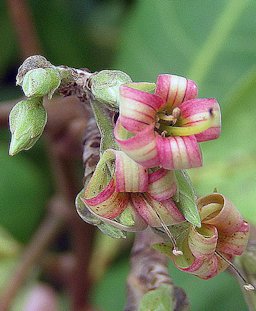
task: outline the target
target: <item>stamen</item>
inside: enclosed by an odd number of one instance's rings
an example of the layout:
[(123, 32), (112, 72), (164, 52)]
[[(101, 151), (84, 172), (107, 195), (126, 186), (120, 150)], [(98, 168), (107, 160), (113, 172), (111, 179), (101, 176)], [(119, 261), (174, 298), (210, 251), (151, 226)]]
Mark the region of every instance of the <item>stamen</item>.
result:
[(226, 258), (220, 253), (217, 251), (215, 251), (215, 254), (218, 256), (231, 266), (233, 269), (242, 280), (245, 284), (243, 285), (244, 289), (249, 291), (251, 290), (255, 290), (255, 288), (252, 284), (248, 283), (248, 282), (238, 269), (237, 269), (233, 263)]
[(173, 251), (172, 251), (175, 256), (179, 256), (183, 255), (183, 252), (182, 251), (178, 249), (176, 241), (174, 237), (167, 226), (164, 222), (160, 215), (157, 211), (155, 211), (165, 232), (167, 234), (171, 241), (173, 245)]
[(172, 114), (175, 119), (178, 119), (179, 118), (181, 113), (180, 108), (177, 107), (173, 109)]
[(161, 136), (164, 137), (166, 136), (167, 132), (166, 130), (165, 130), (161, 132)]
[(212, 108), (210, 109), (209, 110), (209, 117), (204, 120), (200, 121), (199, 124), (191, 126), (185, 126), (177, 127), (161, 124), (161, 130), (163, 131), (167, 131), (168, 136), (169, 135), (178, 136), (188, 136), (198, 134), (206, 130), (212, 126), (214, 121), (214, 113)]

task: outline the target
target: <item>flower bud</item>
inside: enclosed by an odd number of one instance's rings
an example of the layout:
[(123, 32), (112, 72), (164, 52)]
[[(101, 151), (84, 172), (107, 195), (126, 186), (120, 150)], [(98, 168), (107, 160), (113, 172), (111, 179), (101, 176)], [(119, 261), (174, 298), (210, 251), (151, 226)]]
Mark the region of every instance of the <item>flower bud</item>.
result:
[(18, 102), (11, 111), (9, 118), (10, 130), (12, 135), (9, 153), (12, 156), (23, 150), (27, 150), (31, 148), (36, 142), (39, 138), (43, 132), (47, 119), (47, 115), (45, 110), (42, 104), (44, 99), (40, 98), (33, 98)]
[(44, 57), (40, 55), (35, 55), (27, 58), (18, 69), (18, 73), (16, 77), (16, 85), (21, 85), (23, 81), (25, 74), (29, 71), (38, 68), (49, 68), (54, 66)]
[(114, 109), (118, 108), (119, 87), (123, 84), (132, 82), (131, 78), (125, 73), (121, 71), (115, 70), (103, 70), (96, 74), (91, 77), (91, 91), (96, 100), (105, 104)]
[(27, 97), (39, 97), (43, 96), (48, 95), (48, 98), (51, 98), (53, 94), (59, 86), (61, 81), (60, 75), (57, 69), (51, 68), (39, 68), (28, 71), (24, 77), (22, 84), (22, 88), (24, 93)]

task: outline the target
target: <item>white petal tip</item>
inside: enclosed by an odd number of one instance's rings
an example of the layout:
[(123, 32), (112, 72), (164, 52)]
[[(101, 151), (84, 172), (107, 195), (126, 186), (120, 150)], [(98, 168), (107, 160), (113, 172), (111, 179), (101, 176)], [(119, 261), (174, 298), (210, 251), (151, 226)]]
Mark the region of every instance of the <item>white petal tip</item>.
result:
[(245, 284), (244, 286), (243, 284), (244, 289), (248, 291), (256, 290), (255, 289), (255, 287), (253, 285), (249, 284)]
[(175, 249), (172, 251), (175, 256), (182, 256), (183, 254), (183, 252), (179, 250)]

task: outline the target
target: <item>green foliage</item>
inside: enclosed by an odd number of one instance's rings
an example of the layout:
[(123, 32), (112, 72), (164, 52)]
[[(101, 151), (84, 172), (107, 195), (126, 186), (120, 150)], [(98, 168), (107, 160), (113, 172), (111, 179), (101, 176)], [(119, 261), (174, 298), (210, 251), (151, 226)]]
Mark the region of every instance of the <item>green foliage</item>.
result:
[(33, 231), (34, 231), (42, 217), (43, 212), (49, 192), (49, 187), (43, 175), (30, 159), (20, 156), (12, 158), (7, 154), (8, 146), (5, 144), (1, 143), (0, 148), (0, 165), (1, 169), (0, 188), (0, 224), (9, 231), (20, 241), (24, 242), (29, 240)]
[(186, 219), (188, 221), (195, 226), (200, 227), (201, 227), (201, 222), (199, 214), (196, 203), (196, 195), (195, 195), (193, 187), (189, 178), (189, 177), (185, 171), (175, 171), (175, 174), (177, 182), (178, 187), (177, 204), (178, 208), (179, 208)]

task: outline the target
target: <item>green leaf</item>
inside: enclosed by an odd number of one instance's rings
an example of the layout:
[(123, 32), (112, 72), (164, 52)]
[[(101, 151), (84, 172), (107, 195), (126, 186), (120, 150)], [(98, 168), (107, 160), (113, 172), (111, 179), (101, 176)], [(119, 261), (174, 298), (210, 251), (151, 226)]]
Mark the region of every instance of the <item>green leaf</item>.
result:
[(106, 223), (103, 222), (96, 226), (98, 226), (98, 227), (102, 232), (103, 233), (111, 237), (112, 238), (126, 238), (126, 236), (123, 231), (110, 225)]
[(119, 149), (115, 141), (113, 133), (113, 127), (111, 118), (109, 114), (109, 112), (103, 104), (95, 100), (91, 100), (91, 104), (97, 124), (99, 128), (101, 135), (101, 145), (100, 147), (101, 153), (110, 148), (116, 149), (117, 150)]
[(139, 311), (172, 311), (173, 309), (172, 296), (172, 287), (169, 285), (161, 285), (160, 287), (154, 290), (147, 292), (142, 298), (139, 305)]
[(201, 222), (199, 214), (196, 203), (196, 196), (188, 174), (184, 171), (179, 170), (181, 171), (175, 171), (176, 180), (177, 180), (178, 190), (179, 194), (178, 197), (177, 205), (188, 222), (198, 227), (201, 227)]

